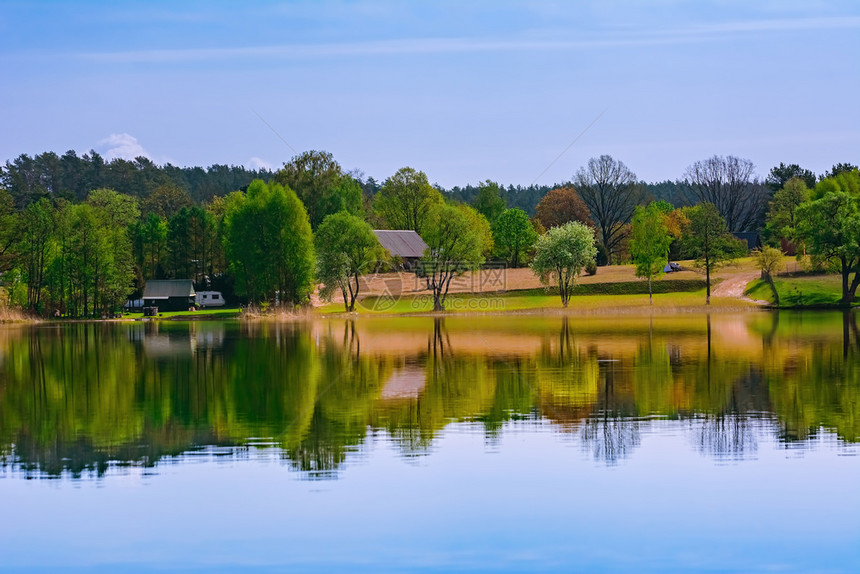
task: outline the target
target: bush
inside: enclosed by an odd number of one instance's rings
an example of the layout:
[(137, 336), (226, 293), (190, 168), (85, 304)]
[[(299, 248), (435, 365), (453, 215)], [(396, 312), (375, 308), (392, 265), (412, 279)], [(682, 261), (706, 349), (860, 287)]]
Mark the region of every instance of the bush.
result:
[(597, 264), (595, 260), (592, 260), (585, 264), (585, 271), (587, 275), (592, 276), (596, 274), (597, 270)]

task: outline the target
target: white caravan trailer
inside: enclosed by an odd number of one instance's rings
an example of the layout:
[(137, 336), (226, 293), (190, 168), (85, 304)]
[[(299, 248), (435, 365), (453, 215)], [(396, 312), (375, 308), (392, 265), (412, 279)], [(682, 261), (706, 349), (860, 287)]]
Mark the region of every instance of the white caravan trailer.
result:
[(196, 291), (196, 304), (202, 307), (218, 307), (226, 305), (222, 293), (221, 292), (215, 291)]

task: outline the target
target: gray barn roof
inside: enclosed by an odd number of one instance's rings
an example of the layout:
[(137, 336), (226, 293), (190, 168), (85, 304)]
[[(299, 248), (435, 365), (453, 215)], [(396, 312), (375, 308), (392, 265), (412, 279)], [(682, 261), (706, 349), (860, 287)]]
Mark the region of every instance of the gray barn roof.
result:
[(424, 241), (415, 231), (407, 230), (373, 230), (379, 240), (380, 244), (393, 256), (405, 258), (417, 258), (421, 257), (428, 246)]
[(143, 295), (143, 299), (167, 299), (171, 297), (194, 297), (195, 293), (192, 280), (188, 279), (180, 280), (151, 280), (146, 283)]

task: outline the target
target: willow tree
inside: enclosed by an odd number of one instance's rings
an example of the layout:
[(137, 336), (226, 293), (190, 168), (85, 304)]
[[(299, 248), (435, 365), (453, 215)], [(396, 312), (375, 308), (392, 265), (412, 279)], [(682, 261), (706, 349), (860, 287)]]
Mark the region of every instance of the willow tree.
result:
[(774, 281), (773, 276), (779, 272), (784, 266), (783, 255), (780, 250), (769, 246), (765, 246), (760, 249), (754, 250), (752, 253), (754, 261), (761, 271), (762, 279), (767, 283), (771, 290), (774, 300), (775, 305), (779, 307), (779, 294)]
[(227, 258), (230, 262), (230, 269), (237, 281), (237, 293), (244, 295), (253, 303), (268, 301), (297, 304), (307, 301), (313, 288), (314, 262), (313, 239), (307, 212), (294, 192), (276, 183), (268, 184), (256, 179), (248, 188), (247, 193), (235, 192), (228, 196), (224, 219), (224, 239)]
[(429, 212), (422, 236), (428, 246), (421, 263), (421, 269), (427, 276), (434, 300), (434, 310), (443, 311), (450, 284), (453, 278), (468, 271), (475, 271), (484, 261), (484, 254), (492, 249), (492, 235), (489, 224), (485, 217), (469, 206), (461, 205), (439, 204)]
[(364, 220), (346, 212), (340, 212), (326, 217), (315, 232), (315, 244), (317, 256), (317, 279), (323, 283), (319, 296), (325, 300), (330, 300), (333, 293), (337, 290), (341, 292), (347, 312), (353, 312), (360, 287), (360, 276), (373, 269), (374, 265), (385, 256), (385, 252), (371, 228)]
[(583, 268), (597, 256), (593, 230), (581, 222), (570, 222), (560, 226), (551, 228), (546, 234), (538, 238), (535, 248), (536, 252), (530, 267), (546, 287), (554, 284), (558, 287), (563, 307), (567, 307), (573, 287)]

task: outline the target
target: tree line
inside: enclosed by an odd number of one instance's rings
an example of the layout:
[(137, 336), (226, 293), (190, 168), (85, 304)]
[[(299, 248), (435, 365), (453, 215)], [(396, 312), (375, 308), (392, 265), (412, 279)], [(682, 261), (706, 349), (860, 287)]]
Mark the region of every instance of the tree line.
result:
[[(437, 309), (443, 310), (451, 279), (492, 259), (517, 267), (530, 263), (538, 277), (558, 288), (563, 301), (582, 269), (593, 273), (597, 265), (634, 261), (641, 277), (657, 277), (670, 258), (694, 258), (710, 282), (710, 273), (744, 248), (729, 232), (763, 230), (767, 242), (786, 242), (812, 255), (819, 266), (840, 262), (847, 302), (854, 297), (860, 263), (857, 167), (841, 163), (819, 178), (796, 165), (781, 164), (759, 181), (749, 160), (717, 156), (693, 163), (671, 190), (684, 196), (679, 205), (655, 197), (624, 163), (607, 155), (591, 159), (565, 184), (551, 187), (536, 203), (533, 214), (509, 203), (506, 189), (490, 179), (473, 188), (468, 202), (458, 200), (466, 191), (446, 192), (430, 184), (426, 173), (406, 166), (381, 183), (344, 171), (329, 152), (311, 151), (296, 155), (278, 171), (257, 173), (238, 168), (211, 171), (240, 178), (263, 176), (201, 199), (202, 190), (169, 182), (169, 173), (197, 173), (198, 168), (157, 167), (148, 160), (102, 162), (94, 152), (79, 158), (71, 151), (60, 158), (50, 153), (6, 163), (0, 181), (0, 271), (3, 285), (11, 301), (40, 314), (80, 317), (113, 314), (129, 296), (139, 296), (147, 279), (192, 278), (198, 288), (211, 288), (253, 304), (303, 304), (320, 282), (323, 298), (340, 292), (348, 311), (353, 310), (360, 286), (359, 278), (388, 258), (371, 229), (415, 230), (429, 245), (417, 271), (426, 276)], [(77, 179), (72, 168), (45, 176), (46, 167), (83, 165), (106, 179)], [(114, 182), (112, 187), (93, 187), (81, 198), (82, 181)], [(845, 222), (835, 237), (832, 227), (814, 223), (834, 219)], [(117, 179), (130, 165), (134, 178)]]
[(142, 200), (162, 185), (184, 190), (194, 202), (203, 202), (245, 187), (255, 179), (271, 179), (272, 171), (264, 169), (250, 170), (242, 166), (212, 165), (207, 168), (197, 167), (179, 167), (168, 163), (162, 166), (157, 165), (150, 159), (142, 156), (131, 160), (118, 158), (107, 161), (99, 154), (92, 150), (80, 156), (72, 149), (61, 155), (50, 151), (32, 156), (23, 154), (0, 167), (0, 186), (10, 194), (16, 206), (22, 208), (44, 197), (82, 203), (93, 189), (113, 189)]

